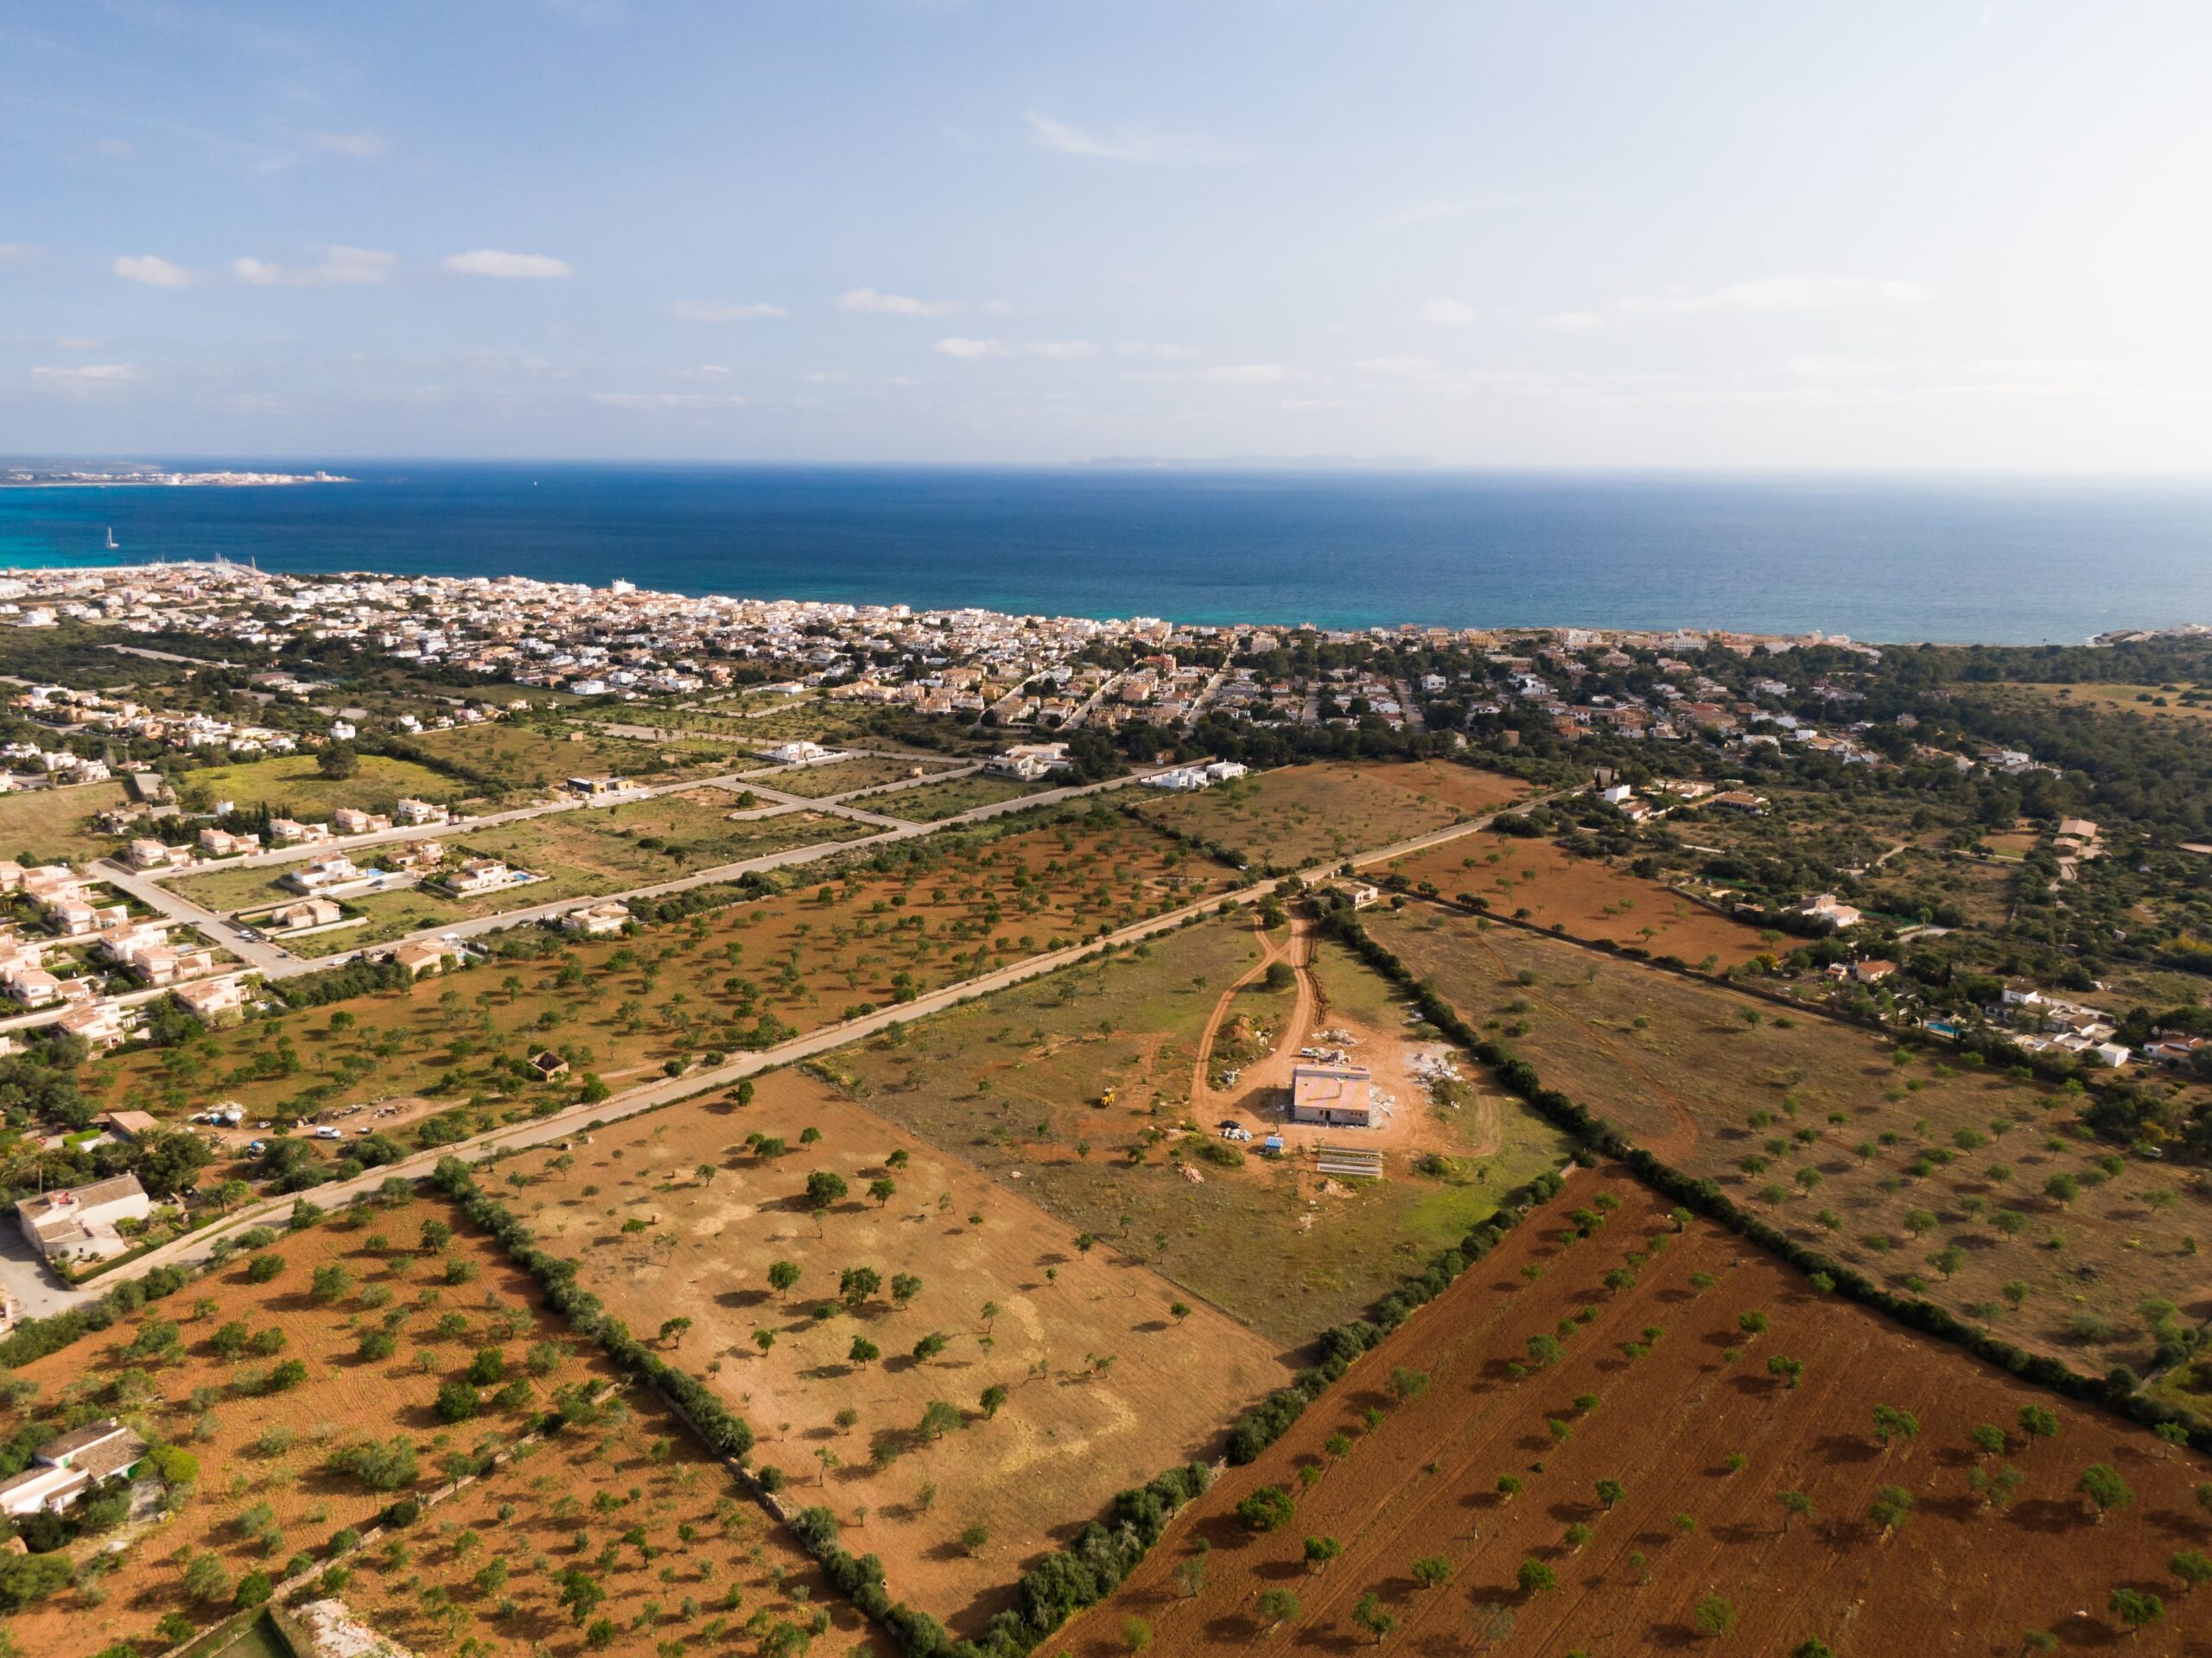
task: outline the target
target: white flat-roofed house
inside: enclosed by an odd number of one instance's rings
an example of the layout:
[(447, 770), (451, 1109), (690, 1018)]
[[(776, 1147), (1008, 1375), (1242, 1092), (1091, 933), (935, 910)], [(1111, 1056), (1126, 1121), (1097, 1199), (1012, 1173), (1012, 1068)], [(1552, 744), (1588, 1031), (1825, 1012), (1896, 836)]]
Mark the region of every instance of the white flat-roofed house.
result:
[(1842, 902), (1833, 894), (1823, 893), (1805, 899), (1792, 907), (1789, 913), (1823, 923), (1833, 929), (1844, 929), (1857, 925), (1863, 919), (1861, 911)]
[(438, 877), (437, 884), (457, 897), (495, 891), (528, 880), (529, 875), (498, 860), (473, 858)]
[(1371, 1127), (1374, 1111), (1370, 1071), (1362, 1066), (1303, 1064), (1294, 1067), (1290, 1116), (1293, 1121), (1330, 1127)]
[(432, 803), (410, 797), (402, 797), (396, 804), (393, 816), (397, 823), (411, 826), (443, 824), (450, 821), (450, 815), (447, 808)]
[(302, 866), (287, 873), (277, 883), (300, 893), (312, 896), (328, 887), (359, 879), (360, 872), (350, 857), (342, 853), (332, 853), (312, 857)]
[(188, 848), (169, 846), (160, 841), (147, 836), (132, 841), (128, 849), (127, 861), (134, 869), (147, 870), (182, 867), (193, 861)]
[(212, 1026), (243, 1016), (245, 1000), (243, 989), (236, 978), (226, 978), (178, 986), (172, 993), (180, 1005), (203, 1025)]
[(287, 817), (271, 819), (270, 825), (270, 838), (276, 844), (317, 844), (332, 839), (329, 826), (320, 823), (304, 823)]
[(588, 937), (618, 936), (633, 918), (627, 908), (619, 901), (607, 900), (579, 907), (564, 915), (561, 924), (563, 931)]
[(768, 750), (767, 758), (779, 764), (799, 765), (819, 762), (832, 757), (833, 752), (821, 745), (808, 740), (795, 740), (784, 743)]
[(26, 965), (5, 975), (4, 982), (9, 998), (22, 1007), (35, 1009), (48, 1006), (60, 999), (60, 979), (37, 965)]
[(387, 816), (371, 813), (357, 808), (340, 806), (333, 810), (332, 823), (338, 835), (349, 836), (385, 831), (392, 828), (392, 820)]
[(82, 1038), (95, 1049), (104, 1051), (118, 1047), (126, 1039), (128, 1030), (125, 1019), (135, 1019), (135, 1013), (130, 1013), (111, 1001), (73, 1007), (60, 1015), (56, 1026), (65, 1033)]
[(48, 907), (48, 918), (66, 935), (75, 938), (128, 922), (129, 916), (126, 905), (99, 905), (80, 896), (62, 900)]
[(993, 758), (985, 765), (985, 772), (1024, 781), (1037, 781), (1055, 772), (1067, 769), (1071, 765), (1065, 742), (1015, 745)]
[(79, 1256), (104, 1259), (124, 1251), (130, 1245), (117, 1229), (118, 1220), (143, 1219), (151, 1214), (152, 1204), (135, 1174), (124, 1174), (77, 1188), (63, 1189), (21, 1200), (17, 1205), (19, 1223), (27, 1240), (47, 1261)]
[(252, 834), (232, 834), (213, 825), (200, 829), (197, 838), (198, 848), (210, 857), (219, 858), (258, 852), (262, 848), (259, 835)]
[(146, 1440), (112, 1417), (84, 1426), (42, 1445), (34, 1454), (34, 1465), (0, 1484), (0, 1513), (14, 1518), (44, 1510), (60, 1512), (86, 1490), (104, 1479), (130, 1476), (146, 1456)]
[(270, 913), (268, 923), (271, 931), (289, 931), (334, 924), (343, 918), (343, 911), (337, 902), (320, 897), (309, 897), (283, 906)]

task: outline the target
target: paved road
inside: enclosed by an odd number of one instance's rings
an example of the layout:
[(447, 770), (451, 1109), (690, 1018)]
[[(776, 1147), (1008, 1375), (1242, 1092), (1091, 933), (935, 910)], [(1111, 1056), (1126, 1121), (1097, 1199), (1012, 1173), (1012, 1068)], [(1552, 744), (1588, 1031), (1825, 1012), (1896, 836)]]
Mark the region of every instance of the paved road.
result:
[[(822, 1054), (904, 1023), (1059, 970), (1112, 947), (1137, 942), (1173, 930), (1224, 902), (1249, 906), (1272, 893), (1279, 883), (1270, 879), (1117, 931), (1101, 942), (1033, 956), (980, 977), (924, 994), (912, 1002), (832, 1024), (779, 1046), (625, 1091), (595, 1104), (573, 1106), (552, 1116), (499, 1129), (312, 1191), (313, 1200), (327, 1209), (369, 1193), (391, 1176), (424, 1178), (444, 1156), (471, 1162), (569, 1139), (594, 1121), (611, 1123), (652, 1109), (733, 1085), (742, 1077)], [(165, 1264), (194, 1264), (205, 1260), (214, 1241), (254, 1225), (276, 1223), (289, 1213), (294, 1199), (289, 1195), (246, 1206), (211, 1227), (174, 1241), (79, 1289), (56, 1286), (37, 1265), (0, 1249), (0, 1281), (14, 1291), (28, 1308), (52, 1312), (94, 1298), (111, 1283)], [(1382, 861), (1477, 831), (1489, 824), (1493, 813), (1356, 855), (1356, 866)], [(1063, 799), (1138, 780), (1124, 778), (1052, 792)], [(1307, 885), (1325, 880), (1339, 864), (1313, 865), (1293, 878)], [(988, 811), (1036, 801), (1001, 803)]]

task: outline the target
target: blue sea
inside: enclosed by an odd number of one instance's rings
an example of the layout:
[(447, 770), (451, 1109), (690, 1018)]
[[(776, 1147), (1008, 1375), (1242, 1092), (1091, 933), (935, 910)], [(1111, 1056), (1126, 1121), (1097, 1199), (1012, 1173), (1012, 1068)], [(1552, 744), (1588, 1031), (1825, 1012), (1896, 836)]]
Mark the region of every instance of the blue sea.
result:
[(0, 489), (0, 566), (226, 557), (276, 570), (526, 575), (602, 586), (614, 577), (662, 589), (1109, 617), (1148, 614), (1194, 622), (1685, 626), (1839, 633), (1876, 641), (2076, 642), (2109, 628), (2212, 621), (2212, 485), (1363, 472), (865, 469), (359, 462), (220, 462), (296, 472), (322, 466), (359, 481), (309, 487)]

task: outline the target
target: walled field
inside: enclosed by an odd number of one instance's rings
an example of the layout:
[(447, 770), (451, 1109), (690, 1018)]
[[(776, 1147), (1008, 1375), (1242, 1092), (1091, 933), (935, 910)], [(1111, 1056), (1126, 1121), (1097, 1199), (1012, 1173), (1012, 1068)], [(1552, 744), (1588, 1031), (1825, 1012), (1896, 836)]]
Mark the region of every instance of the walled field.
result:
[(1492, 910), (1547, 927), (1560, 926), (1572, 937), (1605, 939), (1696, 964), (1708, 961), (1719, 967), (1736, 966), (1769, 948), (1756, 928), (1734, 921), (1666, 888), (1595, 860), (1571, 856), (1552, 842), (1487, 834), (1452, 842), (1392, 861), (1383, 868), (1452, 899), (1466, 893), (1485, 899)]
[[(551, 795), (569, 776), (615, 774), (653, 782), (687, 774), (709, 774), (728, 771), (734, 757), (727, 747), (685, 740), (664, 744), (608, 735), (582, 723), (570, 723), (556, 735), (535, 727), (502, 722), (424, 734), (410, 740), (426, 753), (455, 762), (493, 780), (488, 786), (470, 791), (500, 804), (513, 804)], [(447, 793), (465, 785), (446, 783)]]
[(1402, 1147), (1381, 1181), (1319, 1181), (1304, 1159), (1246, 1156), (1225, 1168), (1210, 1160), (1215, 1112), (1193, 1102), (1192, 1086), (1202, 1039), (1225, 991), (1261, 963), (1262, 944), (1249, 918), (1214, 918), (1115, 957), (995, 994), (824, 1058), (820, 1067), (874, 1110), (1004, 1181), (1065, 1222), (1145, 1261), (1287, 1348), (1361, 1312), (1495, 1209), (1495, 1197), (1562, 1160), (1566, 1140), (1512, 1101), (1499, 1099), (1494, 1117), (1475, 1110), (1436, 1115), (1423, 1130), (1458, 1159), (1449, 1176), (1414, 1174)]
[(977, 808), (1046, 791), (1060, 785), (1049, 778), (1034, 784), (977, 772), (963, 777), (927, 783), (865, 804), (872, 810), (912, 822), (936, 822)]
[[(1116, 1490), (1191, 1458), (1216, 1455), (1228, 1422), (1291, 1375), (1274, 1344), (1207, 1305), (1182, 1306), (1175, 1286), (1111, 1248), (1094, 1248), (1018, 1196), (804, 1076), (785, 1072), (761, 1078), (755, 1100), (654, 1115), (601, 1132), (573, 1153), (540, 1160), (514, 1204), (548, 1248), (582, 1261), (582, 1281), (641, 1334), (676, 1318), (691, 1324), (664, 1339), (750, 1419), (761, 1439), (755, 1462), (783, 1469), (799, 1502), (826, 1502), (863, 1548), (882, 1556), (893, 1590), (970, 1635), (1007, 1601), (1003, 1589), (1071, 1527), (1095, 1515)], [(816, 1170), (836, 1173), (847, 1189), (823, 1214), (810, 1213), (804, 1188)], [(872, 1267), (881, 1281), (852, 1309), (839, 1301), (842, 1274)], [(768, 1274), (779, 1260), (800, 1269), (796, 1286), (779, 1291)], [(753, 1134), (781, 1140), (789, 1154), (770, 1158), (747, 1148)], [(955, 1407), (946, 1425), (923, 1426), (932, 1400)], [(920, 1280), (911, 1302), (893, 1295), (898, 1274)], [(877, 1345), (879, 1359), (851, 1359), (856, 1337)], [(935, 1335), (944, 1350), (917, 1356), (915, 1344)], [(980, 1524), (988, 1535), (968, 1546), (962, 1533)]]
[(467, 792), (467, 786), (431, 768), (378, 754), (360, 753), (355, 775), (342, 781), (324, 777), (315, 754), (285, 756), (192, 770), (175, 780), (179, 793), (204, 791), (209, 801), (231, 800), (245, 810), (262, 805), (302, 818), (325, 818), (338, 806), (347, 805), (374, 812), (389, 812), (397, 800), (406, 796), (447, 802)]
[(1296, 868), (1397, 842), (1505, 805), (1526, 793), (1528, 786), (1517, 780), (1441, 760), (1414, 763), (1324, 762), (1261, 773), (1194, 794), (1148, 801), (1143, 813), (1167, 828), (1239, 850), (1250, 861)]
[(865, 754), (831, 763), (785, 767), (746, 778), (747, 782), (804, 797), (817, 798), (893, 784), (946, 770), (950, 763), (943, 757)]
[(83, 861), (105, 855), (118, 844), (115, 838), (94, 831), (91, 821), (97, 814), (123, 804), (124, 786), (119, 781), (49, 790), (29, 791), (0, 796), (0, 856), (26, 863)]
[[(1844, 1303), (1825, 1303), (1796, 1275), (1703, 1221), (1677, 1235), (1660, 1203), (1624, 1176), (1586, 1174), (1351, 1372), (1251, 1467), (1230, 1471), (1175, 1525), (1117, 1594), (1051, 1639), (1077, 1658), (1128, 1654), (1135, 1618), (1159, 1653), (1355, 1651), (1382, 1617), (1394, 1650), (1628, 1655), (1706, 1649), (1782, 1655), (1809, 1640), (1856, 1658), (2019, 1653), (2029, 1629), (2047, 1629), (2066, 1651), (2128, 1646), (2108, 1598), (2119, 1587), (2161, 1596), (2165, 1614), (2139, 1644), (2160, 1654), (2212, 1654), (2212, 1631), (2165, 1565), (2177, 1550), (2207, 1548), (2212, 1521), (2190, 1490), (2212, 1467), (2127, 1423), (2055, 1399)], [(1255, 1534), (1236, 1518), (1236, 1504), (1263, 1485), (1298, 1494), (1288, 1523)], [(2075, 1486), (2093, 1463), (2114, 1470), (2133, 1496), (2101, 1524)], [(2057, 1437), (2035, 1443), (2018, 1426), (2024, 1406), (2055, 1410)], [(1914, 1432), (1876, 1442), (1875, 1407), (1909, 1412)], [(1572, 1248), (1571, 1210), (1619, 1207)], [(1894, 1528), (1872, 1512), (1885, 1487), (1911, 1500)], [(1304, 1560), (1306, 1538), (1333, 1539), (1342, 1553), (1316, 1570)], [(1986, 1453), (1967, 1438), (1978, 1423), (2002, 1430), (2003, 1448)], [(1278, 1622), (1258, 1598), (1287, 1591), (1299, 1605)], [(2005, 1503), (1991, 1503), (1969, 1480), (2009, 1484), (2021, 1476)], [(1531, 1560), (1556, 1586), (1522, 1586)], [(1605, 1274), (1625, 1267), (1637, 1281), (1609, 1290)], [(1548, 1340), (1563, 1350), (1542, 1365), (1531, 1344)]]
[[(408, 1558), (397, 1563), (382, 1546), (365, 1550), (342, 1597), (366, 1622), (421, 1654), (447, 1653), (472, 1640), (478, 1652), (508, 1658), (590, 1650), (623, 1658), (658, 1658), (671, 1641), (712, 1652), (735, 1640), (767, 1641), (775, 1625), (828, 1623), (820, 1638), (838, 1653), (892, 1658), (897, 1648), (830, 1587), (817, 1567), (721, 1464), (651, 1391), (632, 1387), (596, 1422), (569, 1427), (439, 1506), (407, 1536)], [(586, 1644), (560, 1596), (559, 1573), (575, 1566), (590, 1572), (607, 1597), (593, 1616), (615, 1626), (605, 1646)]]
[[(1897, 1289), (1914, 1289), (2031, 1350), (2053, 1352), (2094, 1373), (2120, 1363), (2143, 1369), (2153, 1346), (2141, 1303), (2169, 1301), (2192, 1324), (2212, 1315), (2212, 1285), (2187, 1240), (2212, 1235), (2212, 1191), (2187, 1171), (2126, 1157), (2075, 1134), (2069, 1095), (1893, 1047), (1878, 1034), (1553, 940), (1419, 905), (1399, 915), (1370, 912), (1369, 930), (1471, 1020), (1530, 1061), (1547, 1085), (1566, 1092), (1678, 1167), (1709, 1178), (1794, 1236)], [(2047, 1182), (2063, 1174), (2081, 1186), (2070, 1202), (2046, 1194)]]
[[(573, 1097), (576, 1083), (521, 1085), (505, 1064), (549, 1045), (567, 1053), (579, 1075), (594, 1072), (617, 1086), (680, 1056), (761, 1045), (995, 967), (1227, 889), (1228, 872), (1115, 814), (1072, 815), (1041, 826), (949, 831), (901, 844), (890, 857), (841, 872), (799, 870), (789, 892), (715, 909), (626, 940), (554, 939), (534, 928), (510, 941), (512, 958), (399, 990), (257, 1020), (176, 1051), (130, 1052), (86, 1070), (86, 1086), (105, 1103), (175, 1112), (232, 1097), (257, 1115), (439, 1091), (445, 1099)], [(335, 950), (359, 948), (363, 928), (323, 935)], [(543, 886), (513, 888), (509, 901), (526, 904)]]
[[(132, 1541), (95, 1597), (69, 1589), (1, 1624), (27, 1655), (81, 1658), (118, 1640), (143, 1638), (169, 1611), (209, 1624), (228, 1606), (191, 1603), (181, 1583), (186, 1561), (200, 1550), (216, 1553), (232, 1580), (258, 1568), (276, 1578), (295, 1553), (319, 1553), (340, 1528), (361, 1527), (397, 1496), (437, 1485), (441, 1457), (508, 1440), (565, 1385), (608, 1381), (607, 1367), (542, 1309), (534, 1285), (443, 1202), (423, 1197), (286, 1237), (270, 1248), (285, 1265), (268, 1285), (251, 1284), (244, 1261), (217, 1271), (100, 1333), (23, 1367), (17, 1375), (40, 1385), (28, 1415), (75, 1421), (118, 1413), (142, 1424), (150, 1440), (179, 1444), (200, 1460), (196, 1493), (175, 1517), (75, 1545), (80, 1554), (123, 1535)], [(431, 1408), (442, 1384), (461, 1379), (481, 1348), (499, 1347), (522, 1401), (448, 1426)], [(410, 1485), (380, 1493), (326, 1467), (330, 1453), (360, 1439), (398, 1435), (417, 1446), (419, 1477)], [(279, 1355), (225, 1360), (213, 1350), (214, 1332), (234, 1321), (285, 1337)], [(182, 1356), (168, 1360), (130, 1356), (129, 1346), (157, 1321), (175, 1325)], [(353, 1281), (333, 1305), (316, 1305), (308, 1293), (316, 1267), (342, 1264)], [(257, 1394), (252, 1380), (291, 1358), (305, 1362), (307, 1379), (286, 1391)], [(398, 1343), (391, 1357), (373, 1362), (359, 1352), (364, 1334), (388, 1327)], [(435, 1218), (456, 1228), (452, 1242), (435, 1252), (421, 1248), (423, 1224)], [(448, 1283), (447, 1261), (465, 1262), (466, 1282)], [(0, 1419), (9, 1432), (27, 1417), (21, 1408)], [(459, 1318), (456, 1334), (438, 1332), (447, 1317)], [(375, 1236), (389, 1239), (393, 1253), (374, 1252)], [(527, 1361), (535, 1350), (547, 1366), (541, 1374)]]

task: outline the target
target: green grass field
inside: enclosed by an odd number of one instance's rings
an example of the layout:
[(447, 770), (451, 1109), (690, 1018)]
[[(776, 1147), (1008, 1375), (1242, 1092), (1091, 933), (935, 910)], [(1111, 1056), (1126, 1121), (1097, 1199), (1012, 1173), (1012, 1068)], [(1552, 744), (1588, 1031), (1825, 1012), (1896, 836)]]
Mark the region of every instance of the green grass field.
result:
[(880, 813), (914, 822), (936, 822), (976, 808), (1043, 792), (1061, 785), (1052, 781), (1028, 783), (978, 773), (942, 782), (928, 783), (863, 804)]
[(265, 804), (274, 811), (305, 819), (324, 819), (340, 805), (386, 814), (402, 796), (450, 802), (466, 791), (461, 785), (430, 768), (385, 756), (360, 753), (356, 775), (340, 781), (324, 777), (315, 755), (285, 756), (196, 770), (178, 779), (181, 791), (204, 792), (211, 801), (232, 800), (243, 810)]

